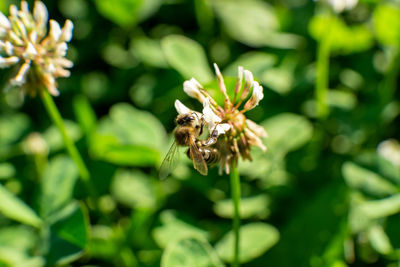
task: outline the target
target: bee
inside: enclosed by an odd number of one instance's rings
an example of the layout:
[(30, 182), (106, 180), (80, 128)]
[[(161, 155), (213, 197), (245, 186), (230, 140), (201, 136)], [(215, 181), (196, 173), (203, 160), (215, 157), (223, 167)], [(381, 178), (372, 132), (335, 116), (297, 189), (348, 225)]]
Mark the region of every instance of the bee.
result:
[(174, 136), (175, 140), (165, 157), (160, 167), (159, 174), (160, 178), (164, 180), (177, 165), (177, 154), (179, 146), (188, 146), (187, 155), (193, 162), (193, 167), (203, 175), (207, 175), (208, 171), (207, 163), (210, 165), (216, 162), (219, 157), (218, 151), (214, 148), (208, 147), (216, 143), (217, 139), (217, 135), (212, 133), (208, 139), (203, 141), (197, 139), (203, 134), (205, 122), (203, 116), (195, 112), (185, 114), (179, 114), (175, 119), (177, 126), (174, 132)]

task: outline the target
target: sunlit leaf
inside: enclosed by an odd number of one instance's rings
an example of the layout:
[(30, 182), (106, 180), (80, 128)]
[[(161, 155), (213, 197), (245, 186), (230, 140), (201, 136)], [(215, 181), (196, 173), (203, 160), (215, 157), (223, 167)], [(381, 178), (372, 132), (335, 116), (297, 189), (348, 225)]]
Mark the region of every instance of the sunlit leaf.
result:
[(370, 48), (373, 44), (373, 38), (372, 34), (367, 25), (359, 24), (348, 26), (339, 17), (335, 16), (322, 15), (318, 15), (313, 17), (310, 21), (309, 27), (309, 31), (312, 37), (320, 42), (323, 39), (328, 31), (329, 35), (330, 47), (332, 51), (338, 52), (346, 54), (357, 52), (364, 51)]
[[(279, 234), (278, 230), (274, 227), (268, 224), (259, 222), (260, 223), (252, 223), (241, 226), (240, 231), (239, 247), (240, 249), (239, 259), (241, 263), (247, 262), (262, 255), (277, 243), (279, 239)], [(234, 242), (234, 236), (232, 231), (231, 231), (223, 237), (216, 245), (216, 249), (219, 255), (224, 261), (228, 262), (232, 262), (233, 258)]]
[(193, 238), (189, 238), (185, 239), (182, 239), (170, 244), (166, 249), (162, 257), (161, 264), (162, 267), (184, 267), (188, 266), (195, 267), (222, 267), (223, 265), (216, 254), (211, 246), (205, 241)]
[(0, 246), (0, 266), (12, 266), (41, 267), (45, 265), (45, 260), (41, 257), (32, 257), (28, 255), (28, 254), (13, 248)]
[(3, 246), (16, 249), (16, 250), (27, 251), (27, 252), (34, 248), (38, 241), (39, 237), (35, 232), (33, 228), (28, 226), (22, 225), (15, 226), (2, 227), (0, 230), (0, 246)]
[(170, 35), (161, 40), (162, 49), (169, 64), (175, 69), (186, 79), (195, 78), (200, 82), (205, 83), (210, 81), (213, 77), (212, 73), (210, 69), (206, 55), (201, 45), (195, 41), (184, 36), (178, 35)]
[(308, 142), (311, 138), (313, 131), (311, 123), (304, 117), (296, 114), (286, 113), (282, 113), (280, 114), (268, 119), (261, 123), (261, 124), (268, 133), (269, 137), (264, 140), (269, 150), (268, 153), (281, 153), (283, 154), (296, 149)]
[(15, 142), (22, 137), (22, 136), (28, 129), (30, 125), (30, 121), (27, 115), (20, 113), (16, 113), (18, 114), (4, 115), (0, 117), (0, 146), (8, 144)]
[(116, 173), (111, 184), (111, 192), (114, 197), (120, 202), (132, 208), (145, 209), (156, 209), (156, 201), (157, 201), (155, 192), (150, 180), (149, 177), (142, 173), (137, 171), (133, 172), (126, 170), (120, 170), (116, 172)]
[[(243, 219), (254, 217), (259, 217), (264, 218), (268, 216), (270, 212), (268, 205), (269, 205), (269, 199), (267, 195), (259, 195), (251, 197), (241, 198), (240, 205), (240, 217)], [(233, 218), (233, 212), (234, 214), (232, 199), (226, 199), (217, 202), (213, 208), (214, 212), (221, 217), (226, 218)]]
[(120, 165), (141, 166), (148, 166), (158, 164), (161, 158), (161, 154), (166, 143), (166, 134), (164, 128), (161, 124), (158, 119), (148, 112), (138, 110), (128, 104), (120, 103), (112, 107), (109, 115), (101, 120), (98, 127), (98, 134), (91, 143), (91, 149), (95, 157)]
[(69, 202), (72, 198), (75, 183), (78, 177), (78, 171), (76, 166), (70, 158), (66, 156), (58, 156), (49, 163), (44, 171), (43, 176), (41, 180), (41, 193), (40, 198), (41, 216), (45, 218), (57, 211)]
[(0, 163), (0, 180), (5, 179), (11, 178), (15, 175), (16, 171), (14, 166), (12, 164), (8, 163)]
[(368, 229), (368, 230), (367, 234), (372, 247), (377, 251), (382, 254), (386, 255), (392, 252), (393, 248), (390, 242), (389, 238), (385, 232), (382, 226), (378, 225), (376, 225)]
[(342, 172), (345, 180), (348, 185), (354, 189), (358, 189), (373, 195), (380, 196), (387, 196), (392, 194), (398, 192), (398, 189), (391, 183), (379, 175), (371, 171), (361, 167), (351, 162), (345, 162), (342, 168)]
[(42, 221), (33, 210), (20, 199), (7, 190), (4, 186), (0, 185), (0, 214), (1, 214), (9, 218), (20, 222), (26, 224), (31, 225), (37, 227), (41, 226)]
[(194, 237), (192, 238), (206, 239), (208, 236), (207, 232), (195, 226), (177, 218), (169, 211), (164, 211), (160, 216), (163, 222), (163, 226), (155, 227), (152, 232), (152, 235), (158, 246), (163, 248), (172, 242), (185, 238)]
[(166, 60), (159, 41), (155, 40), (145, 37), (137, 38), (132, 40), (131, 48), (131, 52), (138, 57), (139, 57), (141, 61), (148, 65), (157, 67), (164, 68), (168, 66), (168, 64)]
[(256, 0), (246, 1), (237, 1), (221, 0), (219, 1), (213, 1), (212, 3), (218, 16), (222, 21), (227, 33), (234, 39), (245, 44), (253, 47), (268, 46), (283, 48), (295, 48), (302, 41), (299, 37), (293, 34), (281, 33), (278, 32), (280, 25), (273, 8), (266, 2)]
[(224, 69), (223, 74), (235, 77), (237, 76), (238, 66), (242, 66), (243, 68), (251, 71), (253, 75), (257, 78), (261, 78), (264, 72), (269, 68), (276, 64), (277, 58), (275, 55), (263, 52), (257, 52), (249, 52), (242, 55), (239, 58)]
[[(400, 41), (400, 10), (399, 6), (393, 3), (385, 3), (379, 5), (374, 9), (373, 18), (373, 24), (376, 36), (379, 42), (385, 45), (394, 45), (398, 46)], [(387, 26), (390, 25), (390, 27)]]
[(113, 22), (121, 26), (128, 26), (136, 23), (141, 20), (145, 19), (152, 14), (158, 9), (161, 4), (161, 0), (148, 0), (144, 1), (132, 0), (96, 0), (95, 2), (99, 13)]

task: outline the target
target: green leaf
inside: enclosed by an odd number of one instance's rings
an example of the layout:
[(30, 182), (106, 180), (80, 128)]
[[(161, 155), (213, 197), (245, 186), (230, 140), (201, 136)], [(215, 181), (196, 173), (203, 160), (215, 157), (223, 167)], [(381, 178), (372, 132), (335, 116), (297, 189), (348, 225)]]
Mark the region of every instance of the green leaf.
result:
[(304, 117), (296, 114), (288, 113), (282, 113), (280, 114), (268, 119), (260, 124), (262, 125), (267, 132), (269, 136), (265, 142), (269, 150), (268, 154), (274, 153), (285, 154), (290, 151), (295, 150), (300, 147), (307, 143), (312, 137), (313, 129), (312, 124)]
[(15, 168), (12, 164), (8, 163), (4, 162), (6, 163), (0, 163), (0, 180), (5, 179), (12, 178), (14, 176), (16, 172)]
[(166, 249), (162, 257), (161, 262), (161, 267), (185, 267), (189, 266), (194, 267), (222, 267), (223, 265), (216, 254), (211, 246), (205, 241), (197, 239), (191, 238), (182, 239), (170, 244)]
[(0, 117), (0, 146), (10, 144), (15, 142), (19, 140), (28, 129), (30, 125), (30, 121), (27, 115), (20, 113), (14, 114), (4, 115)]
[(151, 181), (148, 176), (138, 171), (118, 170), (113, 178), (111, 185), (111, 192), (114, 197), (120, 202), (132, 208), (145, 209), (156, 209), (157, 200), (154, 188), (151, 183)]
[(378, 252), (381, 254), (386, 255), (392, 252), (393, 251), (393, 247), (390, 242), (389, 238), (385, 232), (382, 226), (378, 225), (369, 228), (367, 232), (368, 237), (372, 247)]
[[(269, 206), (270, 201), (267, 195), (263, 194), (261, 195), (253, 196), (251, 197), (241, 198), (240, 203), (240, 217), (243, 219), (247, 219), (252, 217), (256, 217), (265, 219), (270, 213)], [(226, 199), (217, 202), (213, 208), (214, 212), (221, 217), (226, 218), (233, 218), (233, 205), (231, 199)]]
[(5, 187), (0, 184), (0, 213), (9, 218), (20, 222), (26, 224), (31, 225), (35, 227), (41, 227), (42, 221), (33, 210), (20, 199), (7, 190)]
[(69, 157), (61, 155), (63, 156), (58, 156), (51, 160), (44, 171), (41, 182), (40, 208), (42, 217), (46, 218), (54, 212), (56, 212), (68, 203), (72, 199), (75, 183), (78, 178), (78, 171), (73, 161)]
[(397, 188), (393, 184), (389, 182), (379, 175), (371, 171), (361, 167), (351, 162), (345, 162), (342, 167), (342, 173), (347, 184), (352, 188), (357, 189), (372, 195), (379, 196), (387, 196), (397, 192)]
[(158, 246), (162, 248), (166, 247), (169, 243), (174, 242), (181, 239), (190, 237), (202, 239), (207, 239), (208, 235), (207, 232), (193, 225), (186, 222), (175, 217), (171, 211), (165, 211), (160, 214), (161, 221), (163, 222), (163, 226), (155, 227), (152, 232), (152, 235)]
[(178, 35), (170, 35), (162, 39), (161, 43), (162, 49), (169, 64), (182, 75), (185, 79), (189, 79), (193, 77), (202, 83), (206, 83), (213, 79), (212, 73), (210, 69), (206, 55), (202, 46), (195, 41), (184, 36)]
[(332, 51), (339, 52), (343, 54), (347, 54), (364, 51), (369, 49), (373, 44), (373, 38), (372, 34), (367, 25), (361, 24), (357, 25), (347, 26), (344, 21), (343, 21), (336, 16), (318, 15), (313, 17), (310, 21), (309, 28), (310, 35), (316, 40), (321, 41), (324, 37), (327, 31), (329, 31), (330, 41), (330, 47)]
[(263, 52), (256, 51), (254, 52), (248, 52), (240, 56), (240, 57), (227, 67), (223, 70), (224, 75), (228, 75), (233, 77), (237, 77), (238, 66), (242, 66), (243, 68), (251, 71), (256, 78), (260, 78), (266, 70), (270, 68), (277, 63), (277, 59), (276, 55)]
[(357, 104), (357, 99), (354, 93), (346, 91), (338, 90), (329, 90), (328, 95), (328, 103), (330, 106), (340, 108), (344, 110), (350, 110), (354, 108)]
[(2, 227), (0, 230), (0, 246), (5, 247), (11, 248), (22, 251), (28, 252), (35, 248), (38, 241), (39, 243), (39, 238), (37, 234), (33, 229), (34, 228), (24, 225), (19, 225), (15, 226)]
[(161, 4), (161, 0), (95, 0), (95, 2), (98, 12), (102, 15), (120, 26), (129, 26), (138, 22), (145, 19), (154, 13), (159, 8)]
[[(58, 129), (55, 125), (51, 125), (43, 134), (43, 137), (48, 145), (51, 153), (58, 151), (65, 147), (65, 144), (61, 135)], [(83, 136), (79, 127), (75, 122), (71, 121), (64, 120), (64, 124), (66, 128), (68, 136), (69, 136), (74, 142), (78, 140)]]
[(212, 2), (217, 15), (221, 19), (228, 34), (234, 39), (245, 44), (253, 47), (270, 46), (281, 48), (295, 48), (300, 44), (301, 40), (298, 36), (291, 34), (279, 33), (278, 31), (280, 27), (278, 19), (273, 8), (266, 2), (254, 0), (238, 1), (221, 0)]
[(85, 134), (86, 136), (91, 137), (91, 136), (96, 128), (97, 124), (97, 120), (95, 111), (94, 111), (86, 97), (82, 95), (75, 97), (73, 104), (74, 110), (75, 115), (79, 123), (81, 129)]
[(145, 37), (141, 37), (132, 39), (131, 52), (139, 58), (143, 62), (151, 66), (163, 68), (169, 67), (161, 47), (160, 41), (155, 40)]
[(385, 45), (398, 46), (400, 41), (400, 9), (397, 4), (391, 3), (384, 3), (379, 5), (374, 9), (373, 16), (373, 25), (376, 36), (379, 42)]
[(118, 165), (129, 166), (146, 166), (157, 165), (161, 158), (161, 153), (163, 153), (167, 138), (165, 130), (157, 118), (148, 112), (138, 110), (126, 103), (120, 103), (115, 105), (111, 108), (109, 116), (102, 119), (99, 124), (98, 133), (90, 144), (92, 153), (95, 157)]
[(400, 194), (397, 194), (383, 199), (366, 201), (360, 204), (358, 208), (363, 214), (365, 216), (366, 216), (371, 219), (383, 218), (389, 216), (396, 214), (400, 212)]
[(75, 260), (81, 255), (88, 239), (88, 228), (87, 215), (84, 211), (82, 206), (76, 202), (72, 202), (56, 214), (54, 214), (52, 218), (54, 222), (51, 227), (50, 245), (50, 249), (47, 255), (48, 264), (66, 264)]
[(21, 251), (13, 248), (5, 247), (0, 246), (0, 266), (9, 266), (13, 267), (16, 266), (21, 267), (19, 266), (28, 267), (40, 267), (45, 266), (45, 262), (43, 258), (39, 257), (32, 257), (28, 255), (28, 254)]
[[(239, 259), (241, 263), (245, 263), (262, 255), (277, 243), (279, 239), (279, 234), (278, 230), (274, 227), (268, 224), (259, 222), (261, 223), (252, 223), (245, 225), (241, 226), (240, 231), (239, 247), (240, 251)], [(231, 231), (223, 237), (216, 245), (216, 249), (219, 255), (224, 261), (229, 262), (233, 262), (234, 238), (233, 231)]]

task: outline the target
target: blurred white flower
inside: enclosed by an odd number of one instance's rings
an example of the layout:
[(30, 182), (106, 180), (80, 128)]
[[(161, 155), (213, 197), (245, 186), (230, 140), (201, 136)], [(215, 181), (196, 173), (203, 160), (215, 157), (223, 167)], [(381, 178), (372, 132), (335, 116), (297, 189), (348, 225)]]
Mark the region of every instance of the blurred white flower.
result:
[(400, 144), (397, 140), (393, 139), (390, 139), (383, 141), (378, 145), (377, 150), (378, 154), (385, 158), (385, 159), (389, 161), (394, 165), (398, 167), (400, 167)]
[(346, 10), (350, 10), (354, 8), (357, 5), (358, 1), (359, 0), (327, 0), (327, 1), (332, 7), (335, 12), (339, 13)]
[(40, 1), (35, 1), (32, 15), (29, 11), (27, 1), (21, 1), (21, 11), (15, 5), (11, 5), (8, 18), (0, 11), (0, 68), (6, 68), (14, 65), (19, 69), (14, 77), (9, 81), (9, 85), (21, 87), (23, 94), (29, 93), (30, 95), (34, 95), (43, 88), (47, 89), (49, 93), (55, 96), (59, 94), (57, 87), (56, 78), (61, 77), (69, 77), (70, 73), (67, 69), (72, 67), (73, 63), (69, 60), (65, 58), (68, 47), (67, 43), (72, 39), (73, 23), (69, 20), (66, 21), (62, 29), (54, 19), (49, 21), (50, 28), (47, 37), (46, 34), (47, 30), (48, 14), (46, 6)]

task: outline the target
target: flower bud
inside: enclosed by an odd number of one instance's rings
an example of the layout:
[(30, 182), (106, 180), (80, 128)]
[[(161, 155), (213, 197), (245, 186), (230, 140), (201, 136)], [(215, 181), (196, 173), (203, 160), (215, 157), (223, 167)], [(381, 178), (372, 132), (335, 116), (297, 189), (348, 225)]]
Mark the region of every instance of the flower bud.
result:
[(202, 87), (201, 85), (196, 79), (192, 78), (191, 80), (187, 81), (185, 81), (183, 85), (184, 89), (184, 92), (191, 97), (195, 98), (201, 102), (202, 103), (204, 102), (205, 98), (201, 92), (200, 93), (200, 89), (202, 89)]
[(249, 100), (245, 103), (244, 108), (244, 109), (248, 110), (252, 109), (257, 106), (264, 96), (263, 94), (263, 90), (262, 86), (260, 86), (258, 82), (254, 81), (253, 84), (253, 90), (252, 95)]
[(174, 104), (176, 109), (179, 114), (187, 114), (191, 112), (192, 111), (188, 108), (182, 103), (178, 100), (175, 100), (175, 104)]

